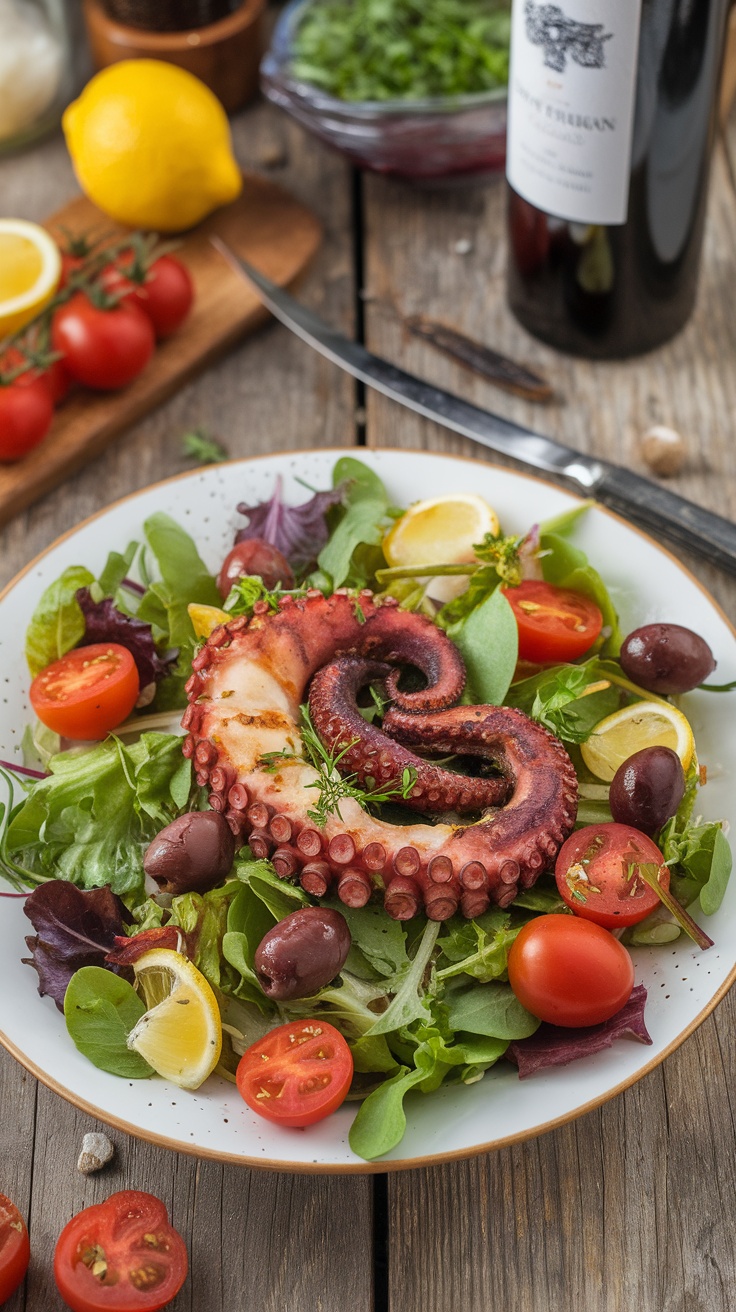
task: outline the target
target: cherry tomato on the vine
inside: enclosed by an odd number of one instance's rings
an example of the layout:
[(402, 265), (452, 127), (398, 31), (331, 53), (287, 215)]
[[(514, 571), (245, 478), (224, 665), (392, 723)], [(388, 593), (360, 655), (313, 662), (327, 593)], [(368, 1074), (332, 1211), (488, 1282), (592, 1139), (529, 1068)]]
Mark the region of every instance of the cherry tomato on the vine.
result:
[(30, 1247), (27, 1229), (24, 1221), (18, 1210), (8, 1197), (0, 1193), (0, 1306), (4, 1303), (18, 1287), (24, 1278), (30, 1260)]
[(193, 282), (187, 269), (180, 261), (169, 255), (164, 255), (154, 260), (148, 269), (138, 273), (131, 255), (123, 253), (116, 262), (104, 268), (101, 279), (106, 291), (123, 294), (125, 300), (136, 304), (150, 318), (158, 339), (167, 337), (176, 331), (189, 315), (194, 297)]
[(601, 632), (603, 619), (600, 609), (592, 600), (582, 594), (537, 580), (526, 580), (516, 587), (505, 588), (504, 592), (514, 612), (518, 627), (520, 659), (540, 664), (571, 661), (588, 651)]
[(13, 376), (22, 365), (24, 370), (11, 380), (22, 386), (39, 379), (47, 386), (54, 406), (58, 405), (67, 395), (70, 389), (72, 380), (66, 369), (62, 358), (55, 359), (46, 364), (34, 365), (30, 368), (26, 367), (27, 356), (15, 346), (10, 346), (0, 356), (0, 376)]
[(601, 1023), (616, 1014), (630, 997), (634, 981), (634, 967), (629, 953), (610, 932), (589, 921), (572, 916), (551, 914), (537, 917), (524, 926), (513, 943), (508, 957), (508, 975), (512, 990), (522, 1004), (538, 1019), (563, 1027), (584, 1027)]
[(30, 699), (38, 719), (51, 730), (66, 738), (82, 741), (99, 741), (124, 721), (132, 710), (139, 696), (139, 678), (134, 659), (128, 649), (115, 643), (98, 643), (74, 649), (47, 667), (34, 678), (30, 690)]
[(66, 368), (74, 379), (93, 389), (113, 390), (127, 385), (139, 375), (151, 358), (156, 343), (150, 319), (136, 306), (125, 300), (111, 308), (98, 308), (83, 292), (78, 292), (56, 310), (52, 323), (51, 336), (53, 348), (63, 354)]
[(572, 834), (563, 845), (558, 855), (555, 868), (556, 883), (560, 894), (570, 909), (580, 916), (608, 928), (626, 927), (640, 922), (658, 906), (660, 901), (655, 890), (637, 875), (637, 867), (644, 864), (654, 866), (658, 872), (658, 881), (665, 890), (669, 889), (670, 873), (656, 844), (647, 836), (633, 827), (618, 823), (603, 823), (583, 828)]
[(10, 462), (21, 459), (43, 439), (50, 428), (53, 416), (53, 405), (49, 387), (41, 378), (21, 375), (15, 381), (0, 385), (0, 461)]
[(183, 1285), (188, 1271), (188, 1255), (183, 1239), (170, 1223), (165, 1205), (153, 1195), (139, 1191), (122, 1191), (112, 1195), (103, 1203), (85, 1208), (65, 1226), (57, 1242), (54, 1257), (54, 1277), (61, 1296), (74, 1312), (156, 1312), (171, 1302)]
[(345, 1099), (353, 1076), (353, 1060), (349, 1046), (338, 1030), (321, 1018), (287, 1023), (270, 1031), (246, 1051), (239, 1063), (236, 1077), (239, 1092), (249, 1107), (267, 1119), (285, 1126), (304, 1127), (319, 1121), (337, 1109)]

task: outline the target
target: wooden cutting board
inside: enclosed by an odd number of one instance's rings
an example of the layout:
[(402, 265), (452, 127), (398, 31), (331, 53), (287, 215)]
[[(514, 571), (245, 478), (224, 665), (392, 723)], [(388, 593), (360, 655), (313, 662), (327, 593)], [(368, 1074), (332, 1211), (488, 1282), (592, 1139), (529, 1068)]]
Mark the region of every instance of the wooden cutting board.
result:
[[(181, 329), (169, 339), (157, 345), (153, 358), (141, 375), (129, 387), (113, 393), (95, 393), (82, 389), (72, 394), (57, 411), (49, 434), (34, 451), (17, 464), (0, 466), (0, 525), (7, 521), (81, 467), (142, 416), (177, 390), (182, 384), (269, 316), (255, 293), (208, 241), (215, 234), (279, 285), (288, 285), (303, 271), (318, 247), (322, 230), (314, 215), (283, 189), (258, 175), (246, 174), (242, 196), (184, 235), (176, 255), (187, 265), (194, 281), (196, 297), (191, 315)], [(45, 221), (53, 235), (94, 231), (123, 233), (87, 199), (81, 196)]]

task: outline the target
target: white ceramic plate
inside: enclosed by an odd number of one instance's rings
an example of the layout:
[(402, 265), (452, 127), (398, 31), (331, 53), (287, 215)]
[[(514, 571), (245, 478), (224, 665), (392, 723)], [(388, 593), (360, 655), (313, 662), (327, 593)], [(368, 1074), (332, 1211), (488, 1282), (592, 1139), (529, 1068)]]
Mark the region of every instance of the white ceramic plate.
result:
[[(77, 1052), (52, 1001), (37, 996), (35, 972), (20, 962), (29, 925), (19, 900), (0, 900), (0, 1040), (35, 1075), (74, 1104), (131, 1133), (182, 1150), (269, 1168), (327, 1172), (385, 1170), (466, 1156), (543, 1131), (596, 1105), (634, 1082), (677, 1046), (713, 1008), (736, 975), (736, 882), (708, 928), (717, 946), (702, 954), (687, 940), (657, 949), (636, 949), (636, 979), (648, 986), (647, 1021), (654, 1046), (619, 1040), (607, 1052), (520, 1082), (511, 1066), (502, 1062), (479, 1083), (407, 1098), (407, 1134), (392, 1154), (370, 1165), (355, 1157), (347, 1144), (354, 1103), (307, 1131), (277, 1129), (249, 1112), (232, 1085), (215, 1077), (194, 1095), (158, 1079), (129, 1082), (98, 1070)], [(133, 495), (75, 529), (27, 568), (0, 599), (0, 757), (20, 760), (20, 741), (28, 715), (28, 676), (23, 655), (24, 632), (42, 590), (68, 566), (82, 563), (97, 572), (111, 548), (120, 548), (139, 535), (144, 519), (158, 509), (170, 513), (192, 533), (206, 562), (215, 572), (232, 541), (238, 500), (254, 502), (272, 495), (275, 474), (283, 474), (287, 498), (296, 504), (307, 495), (297, 478), (316, 488), (327, 487), (339, 451), (282, 454), (200, 470)], [(679, 621), (704, 636), (717, 656), (719, 683), (736, 678), (736, 635), (712, 600), (671, 555), (612, 515), (594, 508), (582, 521), (577, 538), (609, 585), (625, 631), (654, 620)], [(575, 499), (550, 485), (482, 463), (408, 452), (351, 450), (380, 473), (394, 502), (401, 504), (444, 493), (474, 491), (497, 508), (505, 531), (520, 531), (571, 506)], [(701, 804), (707, 817), (736, 820), (736, 698), (695, 692), (683, 699), (709, 779)]]

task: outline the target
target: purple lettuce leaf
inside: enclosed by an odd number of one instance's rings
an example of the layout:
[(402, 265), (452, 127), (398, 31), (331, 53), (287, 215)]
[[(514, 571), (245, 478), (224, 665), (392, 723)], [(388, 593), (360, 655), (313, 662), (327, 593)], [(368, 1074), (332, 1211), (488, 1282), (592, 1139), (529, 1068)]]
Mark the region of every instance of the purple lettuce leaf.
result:
[(334, 489), (316, 493), (307, 501), (297, 506), (289, 506), (282, 500), (282, 478), (277, 476), (274, 494), (270, 500), (251, 506), (241, 502), (237, 507), (238, 513), (248, 517), (248, 525), (237, 532), (235, 543), (254, 538), (262, 539), (282, 552), (297, 573), (314, 563), (329, 537), (329, 530), (324, 516), (329, 509), (343, 500), (346, 484), (342, 483)]
[(525, 1079), (550, 1066), (565, 1065), (578, 1059), (595, 1054), (612, 1045), (614, 1039), (631, 1037), (645, 1044), (653, 1043), (644, 1021), (644, 1011), (647, 995), (646, 986), (639, 985), (634, 987), (627, 1003), (609, 1020), (598, 1025), (576, 1029), (559, 1027), (544, 1022), (531, 1037), (510, 1042), (505, 1055), (518, 1066), (519, 1079)]
[(84, 891), (63, 880), (54, 880), (38, 886), (27, 898), (23, 908), (37, 933), (25, 939), (32, 957), (23, 959), (24, 963), (34, 966), (39, 976), (38, 994), (51, 996), (59, 1010), (63, 1010), (64, 995), (71, 977), (82, 967), (92, 965), (110, 969), (132, 982), (133, 971), (106, 963), (106, 956), (115, 945), (116, 939), (124, 934), (124, 921), (131, 921), (123, 902), (106, 886)]
[(87, 587), (77, 590), (76, 598), (85, 619), (85, 633), (80, 645), (84, 646), (98, 643), (113, 642), (125, 647), (131, 652), (138, 671), (141, 690), (166, 679), (176, 661), (178, 653), (174, 653), (162, 658), (156, 649), (150, 624), (126, 615), (116, 607), (112, 599), (106, 598), (98, 603), (94, 602)]

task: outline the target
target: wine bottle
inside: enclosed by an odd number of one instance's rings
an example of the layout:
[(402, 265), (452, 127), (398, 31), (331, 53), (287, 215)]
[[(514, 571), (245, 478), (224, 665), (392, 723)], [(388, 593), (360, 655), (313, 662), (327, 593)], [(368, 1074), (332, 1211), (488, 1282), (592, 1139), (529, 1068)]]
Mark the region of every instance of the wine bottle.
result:
[(515, 315), (530, 332), (564, 351), (595, 358), (616, 358), (641, 353), (667, 341), (684, 325), (694, 305), (706, 207), (708, 172), (716, 118), (718, 86), (729, 0), (522, 0), (513, 0), (507, 160), (508, 196), (508, 300)]

